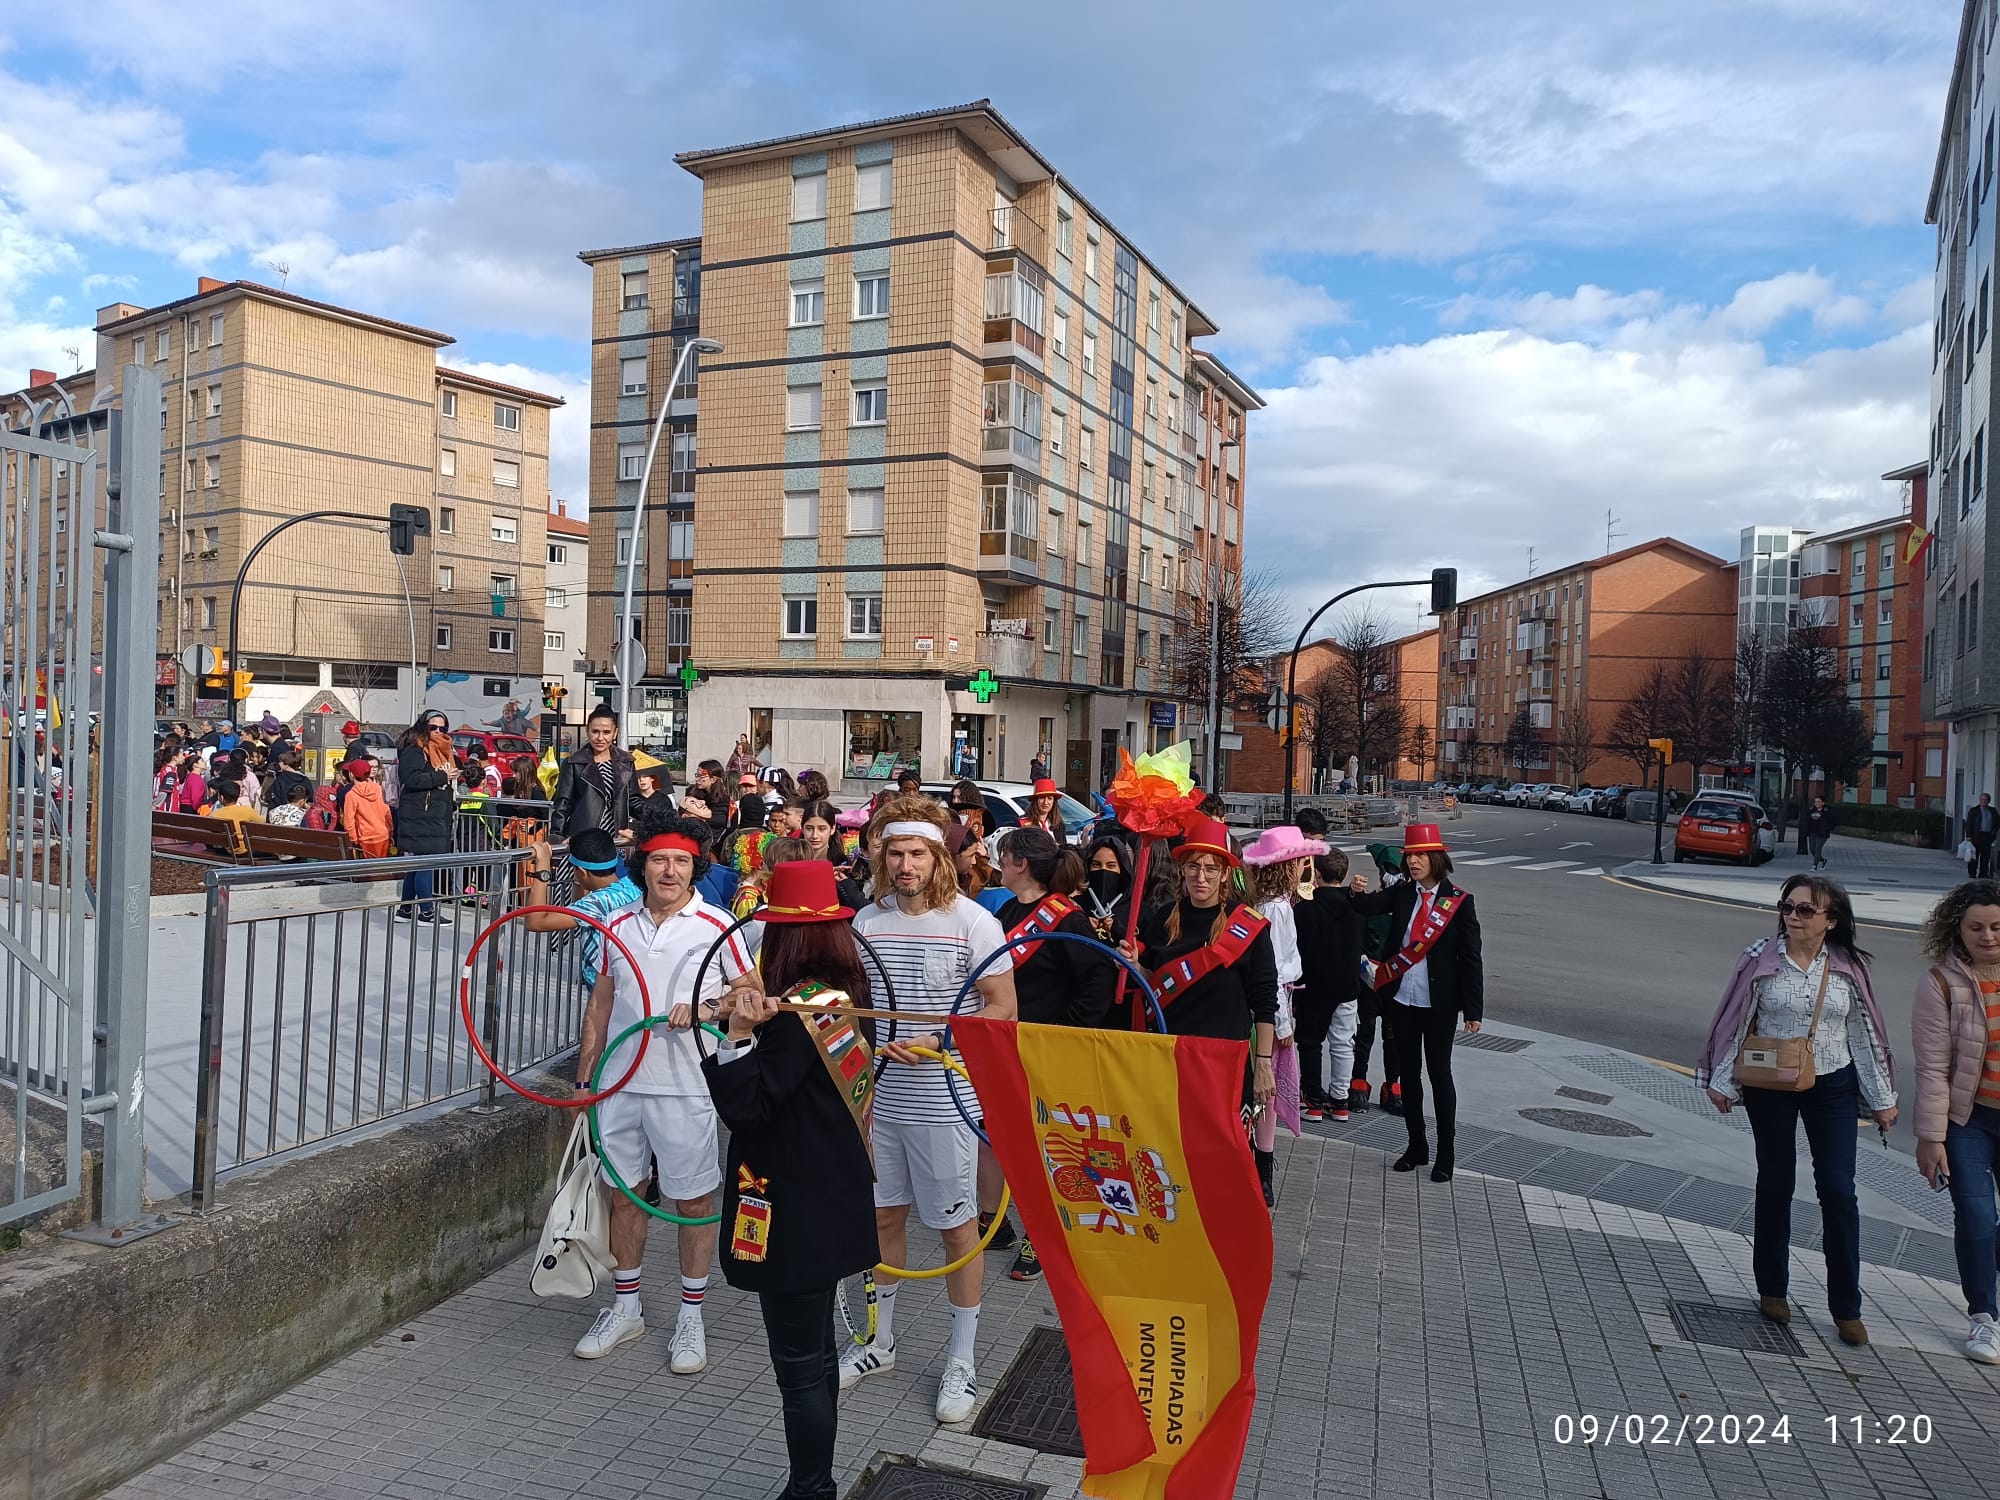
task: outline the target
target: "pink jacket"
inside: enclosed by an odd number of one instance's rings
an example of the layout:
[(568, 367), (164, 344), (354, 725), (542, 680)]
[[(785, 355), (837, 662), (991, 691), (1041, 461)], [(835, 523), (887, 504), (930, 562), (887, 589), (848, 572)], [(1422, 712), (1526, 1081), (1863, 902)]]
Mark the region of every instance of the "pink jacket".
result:
[[(1771, 936), (1750, 945), (1739, 959), (1713, 1019), (1695, 1068), (1695, 1084), (1707, 1089), (1717, 1077), (1732, 1074), (1735, 1056), (1750, 1021), (1757, 980), (1776, 973), (1783, 959), (1783, 941)], [(1874, 996), (1866, 967), (1831, 945), (1827, 949), (1832, 972), (1846, 977), (1860, 996), (1867, 1021), (1880, 1046), (1892, 1089), (1894, 1084), (1893, 1056), (1888, 1045), (1886, 1027)]]
[[(1969, 1120), (1983, 1071), (1988, 1042), (1988, 1026), (1976, 978), (1956, 955), (1919, 979), (1913, 1001), (1912, 1028), (1916, 1075), (1913, 1127), (1919, 1141), (1944, 1142), (1948, 1123), (1965, 1124)], [(1940, 991), (1938, 975), (1947, 981), (1947, 990)]]

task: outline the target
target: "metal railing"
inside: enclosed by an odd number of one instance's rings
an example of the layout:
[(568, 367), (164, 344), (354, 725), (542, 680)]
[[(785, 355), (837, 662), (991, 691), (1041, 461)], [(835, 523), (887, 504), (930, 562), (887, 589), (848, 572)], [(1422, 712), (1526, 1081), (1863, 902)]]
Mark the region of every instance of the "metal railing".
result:
[[(512, 922), (482, 948), (473, 974), (466, 959), (476, 932), (507, 909), (550, 902), (541, 883), (526, 881), (523, 850), (498, 848), (369, 860), (212, 869), (207, 876), (191, 1199), (196, 1212), (213, 1209), (218, 1179), (230, 1172), (407, 1112), (455, 1100), (492, 1104), (497, 1084), (472, 1052), (459, 1014), (459, 981), (470, 978), (483, 1044), (510, 1073), (548, 1061), (577, 1045), (585, 1002), (576, 955)], [(401, 901), (403, 878), (427, 872), (440, 876), (432, 923), (419, 920), (421, 904)]]

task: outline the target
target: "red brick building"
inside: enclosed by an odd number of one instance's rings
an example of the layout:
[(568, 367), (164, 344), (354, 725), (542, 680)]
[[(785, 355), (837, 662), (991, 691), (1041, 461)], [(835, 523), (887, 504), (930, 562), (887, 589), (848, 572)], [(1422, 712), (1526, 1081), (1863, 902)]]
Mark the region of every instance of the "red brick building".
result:
[[(1438, 631), (1434, 627), (1395, 640), (1394, 688), (1405, 718), (1403, 751), (1390, 773), (1392, 780), (1425, 780), (1439, 774), (1438, 685)], [(1275, 794), (1284, 790), (1285, 756), (1278, 737), (1260, 722), (1249, 723), (1245, 714), (1237, 715), (1244, 748), (1232, 758), (1229, 790)], [(1301, 702), (1311, 700), (1315, 686), (1340, 656), (1340, 647), (1328, 639), (1311, 643), (1298, 655), (1297, 690)], [(1302, 793), (1311, 787), (1310, 743), (1303, 735), (1292, 756), (1295, 788)], [(1288, 672), (1289, 655), (1275, 659), (1279, 673)], [(1421, 761), (1411, 753), (1421, 747), (1425, 750)], [(1421, 736), (1413, 738), (1410, 731), (1421, 725)]]

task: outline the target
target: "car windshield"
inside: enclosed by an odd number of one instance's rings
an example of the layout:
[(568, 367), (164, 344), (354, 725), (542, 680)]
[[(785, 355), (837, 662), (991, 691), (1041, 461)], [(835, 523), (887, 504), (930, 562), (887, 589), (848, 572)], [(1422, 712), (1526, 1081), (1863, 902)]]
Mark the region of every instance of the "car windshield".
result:
[(1722, 801), (1704, 800), (1692, 804), (1685, 813), (1684, 817), (1700, 821), (1721, 822), (1731, 822), (1748, 821), (1749, 809), (1746, 804)]

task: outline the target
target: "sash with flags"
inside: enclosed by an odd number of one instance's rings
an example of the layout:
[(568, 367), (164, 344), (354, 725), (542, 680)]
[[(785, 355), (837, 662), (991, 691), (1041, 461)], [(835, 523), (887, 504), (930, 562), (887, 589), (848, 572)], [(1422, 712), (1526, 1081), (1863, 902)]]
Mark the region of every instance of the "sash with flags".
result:
[(967, 1016), (953, 1026), (992, 1141), (1054, 1296), (1072, 1360), (1081, 1432), (1086, 1452), (1082, 1493), (1103, 1500), (1209, 1500), (1234, 1493), (1252, 1413), (1258, 1332), (1273, 1274), (1273, 1237), (1240, 1117), (1246, 1046), (1240, 1041), (999, 1022)]
[[(836, 1087), (847, 1104), (864, 1141), (870, 1139), (867, 1118), (875, 1082), (872, 1048), (854, 1018), (831, 1009), (821, 1012), (795, 1012), (806, 1027)], [(798, 987), (784, 998), (817, 1006), (838, 1007), (853, 1004), (849, 995), (814, 981)]]
[(1393, 956), (1377, 966), (1372, 981), (1372, 988), (1380, 990), (1400, 979), (1403, 974), (1423, 960), (1448, 928), (1462, 902), (1462, 897), (1455, 892), (1435, 896), (1406, 944)]
[[(1075, 902), (1060, 894), (1051, 892), (1025, 917), (1006, 933), (1008, 944), (1056, 930), (1067, 916), (1080, 910)], [(1025, 942), (1018, 948), (1010, 947), (1016, 967), (1023, 965), (1039, 951), (1040, 942)]]
[(1213, 971), (1233, 965), (1240, 958), (1269, 923), (1249, 906), (1241, 906), (1229, 917), (1222, 935), (1212, 942), (1164, 965), (1154, 973), (1154, 984), (1160, 1003), (1164, 1007)]

